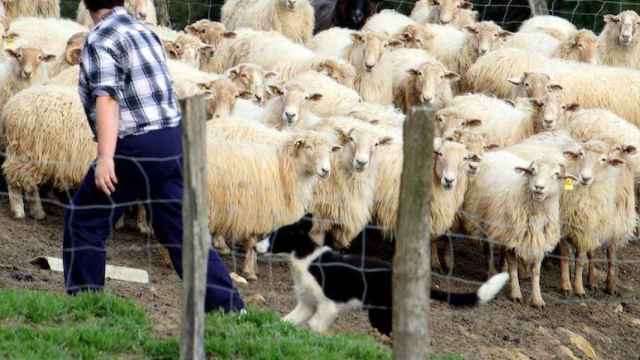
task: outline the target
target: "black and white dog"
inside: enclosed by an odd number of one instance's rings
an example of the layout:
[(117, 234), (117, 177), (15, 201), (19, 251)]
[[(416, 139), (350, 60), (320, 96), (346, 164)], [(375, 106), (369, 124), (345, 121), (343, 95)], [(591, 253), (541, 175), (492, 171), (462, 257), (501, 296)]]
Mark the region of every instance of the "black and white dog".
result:
[[(307, 235), (312, 224), (308, 219), (304, 219), (295, 224), (284, 227), (257, 244), (256, 248), (259, 253), (287, 254), (294, 283), (294, 288), (297, 299), (297, 306), (283, 319), (297, 325), (307, 324), (313, 331), (323, 333), (330, 327), (341, 312), (361, 308), (368, 310), (369, 320), (372, 326), (384, 335), (390, 335), (392, 328), (392, 265), (384, 261), (353, 255), (344, 255), (333, 251), (327, 246), (319, 246)], [(484, 304), (492, 300), (501, 290), (509, 278), (508, 273), (502, 273), (492, 277), (474, 293), (452, 293), (431, 289), (431, 298), (438, 301), (446, 302), (453, 306), (474, 306)]]

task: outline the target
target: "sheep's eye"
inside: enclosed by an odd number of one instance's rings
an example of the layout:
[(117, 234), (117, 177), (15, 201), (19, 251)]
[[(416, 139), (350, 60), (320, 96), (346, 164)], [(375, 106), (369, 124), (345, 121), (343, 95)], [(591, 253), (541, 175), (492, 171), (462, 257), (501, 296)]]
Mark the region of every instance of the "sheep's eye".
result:
[(530, 87), (530, 84), (529, 83), (525, 83), (525, 87)]
[(601, 158), (600, 161), (604, 163), (605, 162), (608, 160), (605, 158)]
[(445, 121), (444, 120), (443, 117), (439, 116), (438, 117), (437, 115), (436, 120), (441, 123)]
[(207, 33), (206, 32), (206, 30), (204, 29), (200, 29), (200, 33), (203, 34)]

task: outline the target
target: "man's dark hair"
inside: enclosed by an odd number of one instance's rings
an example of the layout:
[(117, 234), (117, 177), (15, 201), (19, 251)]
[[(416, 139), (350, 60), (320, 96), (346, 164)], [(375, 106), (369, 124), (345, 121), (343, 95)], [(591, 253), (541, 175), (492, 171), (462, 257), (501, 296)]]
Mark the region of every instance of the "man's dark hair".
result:
[(83, 0), (84, 3), (87, 9), (92, 12), (95, 12), (102, 9), (111, 9), (118, 6), (124, 6), (124, 0)]

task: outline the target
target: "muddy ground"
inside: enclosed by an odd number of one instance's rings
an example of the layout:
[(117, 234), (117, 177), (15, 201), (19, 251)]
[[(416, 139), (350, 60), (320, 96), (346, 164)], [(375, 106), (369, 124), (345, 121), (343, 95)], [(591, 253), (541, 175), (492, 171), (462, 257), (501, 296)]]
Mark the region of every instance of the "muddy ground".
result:
[[(509, 301), (503, 294), (494, 303), (475, 309), (454, 309), (442, 304), (433, 304), (431, 314), (432, 345), (435, 352), (462, 354), (465, 359), (573, 359), (638, 359), (640, 348), (640, 275), (637, 264), (640, 260), (640, 242), (628, 246), (620, 253), (623, 263), (620, 270), (622, 293), (619, 297), (608, 296), (602, 290), (588, 291), (586, 299), (566, 298), (559, 291), (558, 261), (550, 259), (544, 263), (542, 279), (546, 308), (541, 310)], [(39, 269), (29, 263), (36, 256), (60, 256), (62, 239), (62, 210), (57, 206), (45, 206), (49, 215), (45, 221), (13, 220), (10, 216), (6, 197), (0, 199), (0, 287), (37, 289), (61, 292), (63, 283), (61, 274)], [(166, 267), (159, 254), (157, 241), (138, 236), (129, 223), (128, 228), (115, 234), (108, 244), (108, 264), (143, 268), (149, 272), (152, 284), (144, 286), (117, 281), (108, 281), (108, 288), (115, 293), (130, 298), (144, 307), (152, 315), (156, 333), (160, 336), (173, 336), (179, 333), (181, 286), (173, 270)], [(260, 293), (266, 300), (265, 306), (282, 314), (294, 308), (294, 300), (288, 270), (285, 264), (269, 260), (260, 262), (260, 281), (240, 290), (246, 299)], [(465, 282), (478, 282), (484, 280), (486, 264), (480, 251), (459, 244), (456, 249), (456, 269), (452, 277), (434, 276), (438, 287), (459, 290), (470, 290), (476, 286)], [(363, 313), (351, 313), (340, 317), (332, 331), (339, 333), (356, 332), (374, 334)], [(226, 257), (227, 264), (232, 269), (243, 260), (238, 257)], [(523, 287), (525, 298), (529, 293), (529, 283), (525, 281)]]

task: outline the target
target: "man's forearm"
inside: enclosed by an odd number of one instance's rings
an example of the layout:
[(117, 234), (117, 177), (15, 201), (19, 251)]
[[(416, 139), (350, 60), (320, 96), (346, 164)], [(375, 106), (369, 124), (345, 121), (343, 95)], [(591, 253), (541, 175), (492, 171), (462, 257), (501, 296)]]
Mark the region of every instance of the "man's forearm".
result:
[(96, 100), (96, 125), (98, 145), (98, 158), (113, 158), (115, 153), (119, 124), (119, 114), (117, 101), (108, 96), (99, 96)]

